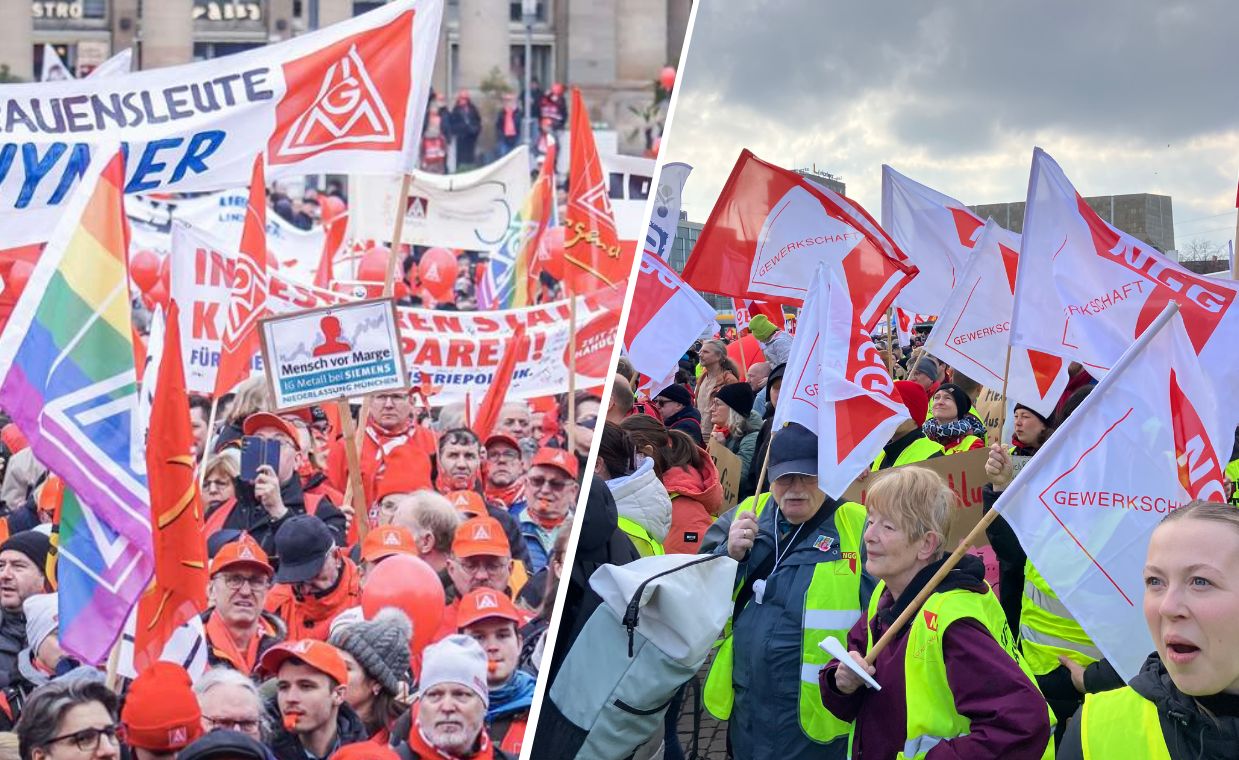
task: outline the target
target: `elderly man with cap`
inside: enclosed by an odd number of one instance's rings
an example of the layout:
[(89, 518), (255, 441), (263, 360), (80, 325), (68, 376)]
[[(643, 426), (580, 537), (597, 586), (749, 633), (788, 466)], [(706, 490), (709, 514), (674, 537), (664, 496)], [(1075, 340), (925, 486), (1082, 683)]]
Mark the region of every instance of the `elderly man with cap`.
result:
[(536, 685), (536, 676), (518, 668), (523, 641), (519, 631), (527, 619), (504, 594), (484, 587), (471, 592), (462, 599), (458, 617), (460, 632), (473, 638), (485, 651), (488, 661), (489, 706), (486, 717), (489, 735), (501, 750), (517, 756), (521, 751)]
[(516, 437), (502, 433), (496, 433), (489, 436), (485, 442), (484, 495), (488, 502), (502, 507), (515, 517), (525, 509), (527, 502), (525, 462), (520, 443)]
[(412, 556), (420, 556), (413, 534), (406, 528), (398, 525), (390, 524), (373, 528), (363, 540), (355, 557), (360, 559), (359, 569), (361, 580), (363, 584), (368, 573), (384, 559), (397, 554), (408, 554)]
[(511, 586), (514, 564), (507, 538), (496, 520), (482, 515), (462, 522), (456, 532), (452, 545), (452, 554), (447, 563), (447, 572), (452, 586), (446, 589), (448, 601), (440, 628), (440, 635), (452, 634), (458, 630), (457, 620), (462, 598), (477, 588), (489, 588), (512, 597), (513, 593)]
[(278, 562), (278, 555), (274, 543), (274, 536), (283, 523), (293, 516), (303, 514), (314, 515), (328, 526), (342, 544), (346, 538), (347, 524), (346, 516), (325, 497), (303, 493), (301, 479), (297, 471), (300, 454), (299, 433), (290, 422), (274, 414), (259, 412), (246, 418), (242, 427), (244, 435), (279, 441), (280, 453), (276, 468), (262, 465), (252, 483), (238, 477), (235, 482), (235, 498), (206, 516), (206, 535), (228, 528), (247, 531)]
[(520, 517), (520, 526), (529, 557), (528, 567), (531, 574), (536, 573), (546, 566), (559, 528), (567, 518), (577, 499), (578, 491), (578, 460), (565, 450), (543, 447), (533, 458), (526, 482), (528, 505)]
[(208, 607), (200, 616), (205, 636), (205, 646), (200, 649), (205, 655), (205, 667), (227, 666), (247, 675), (253, 674), (263, 653), (284, 639), (286, 631), (283, 621), (276, 615), (264, 610), (272, 586), (273, 570), (264, 551), (250, 535), (244, 534), (219, 548), (209, 564)]
[(702, 430), (701, 412), (694, 406), (690, 392), (682, 385), (675, 383), (660, 391), (651, 402), (658, 409), (667, 428), (679, 430), (686, 433), (700, 446), (705, 446)]
[(407, 760), (438, 760), (448, 757), (458, 760), (507, 760), (511, 756), (494, 746), (485, 728), (485, 717), (489, 702), (487, 679), (488, 668), (486, 655), (479, 644), (467, 636), (452, 635), (424, 649), (417, 719), (405, 742), (399, 746), (398, 753)]
[(263, 671), (274, 676), (276, 684), (273, 711), (279, 715), (281, 723), (267, 743), (279, 760), (324, 760), (334, 754), (341, 746), (368, 738), (362, 721), (344, 699), (349, 678), (347, 666), (338, 649), (323, 641), (305, 639), (278, 645), (267, 652), (260, 661)]
[(50, 544), (49, 538), (41, 532), (29, 530), (13, 534), (0, 545), (0, 646), (0, 686), (8, 685), (19, 678), (17, 661), (19, 652), (27, 646), (26, 625), (23, 604), (28, 597), (50, 591), (45, 571)]
[(308, 515), (297, 515), (282, 523), (274, 541), (281, 560), (274, 577), (276, 585), (268, 597), (266, 608), (282, 619), (286, 625), (288, 640), (313, 639), (326, 642), (331, 620), (343, 610), (360, 604), (360, 575), (356, 566), (337, 545), (332, 534), (320, 520)]
[(131, 750), (133, 760), (172, 760), (182, 750), (202, 735), (201, 711), (188, 673), (181, 666), (168, 662), (158, 661), (138, 675), (129, 688), (121, 715), (124, 742)]
[(817, 435), (794, 422), (774, 432), (770, 446), (769, 467), (771, 491), (741, 502), (725, 542), (715, 550), (739, 561), (732, 632), (718, 651), (703, 691), (704, 704), (716, 717), (728, 720), (734, 756), (761, 760), (847, 757), (849, 725), (835, 718), (821, 705), (817, 673), (831, 658), (817, 646), (826, 636), (845, 637), (865, 608), (875, 583), (863, 573), (863, 533), (866, 517), (863, 505), (839, 501), (818, 489)]

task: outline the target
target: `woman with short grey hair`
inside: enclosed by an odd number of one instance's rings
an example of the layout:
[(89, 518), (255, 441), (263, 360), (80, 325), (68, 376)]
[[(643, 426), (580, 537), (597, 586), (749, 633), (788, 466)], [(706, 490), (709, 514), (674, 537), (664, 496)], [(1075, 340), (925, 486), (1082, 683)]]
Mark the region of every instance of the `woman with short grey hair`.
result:
[(21, 760), (112, 760), (120, 757), (120, 742), (117, 736), (118, 697), (101, 682), (73, 679), (52, 682), (35, 690), (27, 700), (15, 729), (19, 740)]

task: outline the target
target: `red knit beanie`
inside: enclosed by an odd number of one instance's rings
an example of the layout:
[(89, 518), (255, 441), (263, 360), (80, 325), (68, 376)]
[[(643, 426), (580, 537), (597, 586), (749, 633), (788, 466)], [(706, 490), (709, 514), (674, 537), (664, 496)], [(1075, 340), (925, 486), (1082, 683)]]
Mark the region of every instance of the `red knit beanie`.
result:
[(121, 716), (126, 744), (155, 752), (164, 753), (178, 751), (191, 743), (202, 735), (201, 712), (189, 674), (180, 666), (170, 662), (158, 661), (140, 674), (131, 684)]

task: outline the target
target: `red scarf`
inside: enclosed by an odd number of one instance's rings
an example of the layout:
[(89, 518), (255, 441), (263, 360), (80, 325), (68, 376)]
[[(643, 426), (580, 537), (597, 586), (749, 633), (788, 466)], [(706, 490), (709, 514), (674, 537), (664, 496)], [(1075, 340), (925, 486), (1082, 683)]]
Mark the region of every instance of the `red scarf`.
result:
[(423, 736), (419, 726), (415, 723), (411, 728), (407, 741), (415, 756), (424, 759), (453, 760), (493, 760), (493, 746), (485, 729), (481, 730), (479, 745), (477, 751), (471, 754), (460, 756), (447, 754), (433, 747)]
[(514, 137), (517, 133), (514, 116), (515, 114), (515, 109), (509, 109), (505, 108), (503, 112), (503, 134), (507, 137)]
[(508, 486), (504, 487), (495, 486), (486, 481), (483, 493), (485, 500), (489, 502), (502, 504), (504, 508), (510, 508), (515, 503), (525, 498), (525, 480), (522, 476)]
[(257, 664), (259, 643), (263, 632), (264, 621), (260, 619), (258, 631), (256, 630), (244, 652), (238, 648), (230, 630), (224, 622), (219, 612), (215, 609), (209, 617), (205, 626), (206, 635), (210, 645), (217, 655), (231, 663), (236, 670), (247, 675), (252, 673)]

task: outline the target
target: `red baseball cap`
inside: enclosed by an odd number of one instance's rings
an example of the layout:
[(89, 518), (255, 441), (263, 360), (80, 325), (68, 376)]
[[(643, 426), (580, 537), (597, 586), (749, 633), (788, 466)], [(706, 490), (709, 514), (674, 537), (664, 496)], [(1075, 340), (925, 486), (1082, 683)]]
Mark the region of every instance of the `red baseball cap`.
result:
[(492, 444), (501, 443), (508, 445), (515, 449), (519, 452), (521, 449), (520, 444), (517, 439), (507, 434), (501, 433), (493, 433), (485, 441), (484, 447), (488, 449)]
[(492, 618), (498, 618), (514, 621), (519, 627), (523, 621), (521, 615), (507, 595), (489, 588), (482, 587), (475, 589), (464, 596), (461, 600), (457, 618), (458, 629), (463, 629), (481, 620)]
[(532, 461), (530, 466), (547, 466), (556, 468), (561, 470), (575, 480), (579, 474), (579, 465), (575, 456), (566, 450), (556, 448), (544, 447), (539, 449)]
[(303, 639), (293, 642), (286, 642), (275, 646), (265, 652), (260, 661), (260, 667), (269, 674), (276, 675), (282, 664), (289, 660), (297, 660), (329, 676), (339, 684), (348, 684), (348, 673), (346, 663), (338, 650), (333, 646), (325, 642), (311, 639)]
[(495, 518), (487, 516), (480, 516), (465, 521), (458, 526), (452, 545), (452, 554), (459, 558), (478, 556), (490, 556), (511, 557), (511, 547), (503, 528)]
[(471, 516), (487, 515), (487, 510), (482, 497), (476, 491), (468, 490), (449, 491), (445, 496), (457, 512)]
[(213, 576), (221, 571), (230, 567), (246, 566), (261, 570), (270, 576), (274, 574), (274, 569), (269, 563), (269, 557), (257, 542), (248, 533), (243, 533), (239, 538), (226, 544), (220, 548), (210, 563), (209, 575)]
[(373, 562), (392, 555), (401, 553), (418, 556), (413, 535), (407, 528), (395, 525), (385, 525), (370, 529), (362, 543), (360, 556), (363, 561)]
[(245, 436), (253, 435), (264, 429), (274, 429), (288, 437), (296, 447), (300, 447), (300, 439), (297, 429), (289, 422), (278, 415), (267, 412), (259, 412), (249, 415), (243, 422), (242, 431)]

